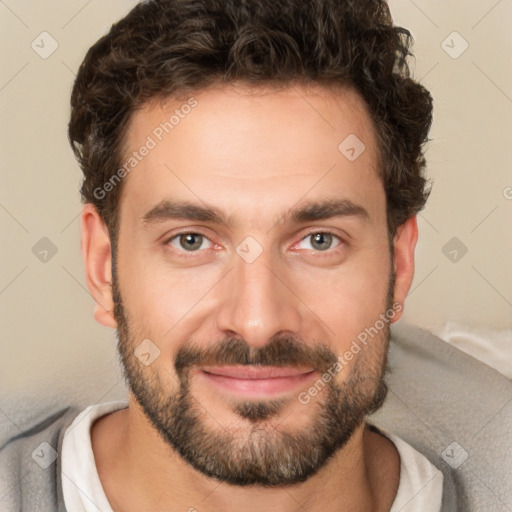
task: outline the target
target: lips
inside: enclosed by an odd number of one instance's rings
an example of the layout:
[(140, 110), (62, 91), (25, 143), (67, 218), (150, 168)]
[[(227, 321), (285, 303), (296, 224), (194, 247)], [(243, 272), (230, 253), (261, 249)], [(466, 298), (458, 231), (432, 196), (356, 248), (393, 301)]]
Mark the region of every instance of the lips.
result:
[(272, 367), (238, 366), (222, 366), (220, 367), (207, 367), (203, 368), (203, 371), (211, 374), (238, 379), (267, 379), (283, 377), (293, 377), (314, 371), (310, 368), (301, 369), (285, 367)]
[(223, 366), (219, 367), (203, 367), (200, 372), (207, 381), (208, 385), (214, 385), (221, 391), (228, 392), (232, 394), (241, 395), (249, 397), (267, 396), (289, 392), (295, 390), (313, 377), (316, 372), (310, 368), (271, 367), (243, 366)]

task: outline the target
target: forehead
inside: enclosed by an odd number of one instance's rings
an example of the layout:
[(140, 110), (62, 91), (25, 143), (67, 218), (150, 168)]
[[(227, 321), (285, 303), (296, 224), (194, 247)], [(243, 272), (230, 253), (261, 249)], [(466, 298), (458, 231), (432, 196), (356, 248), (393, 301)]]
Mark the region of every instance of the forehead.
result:
[(378, 175), (378, 153), (373, 123), (363, 100), (355, 90), (348, 88), (329, 89), (319, 86), (294, 86), (278, 89), (230, 84), (212, 87), (180, 98), (169, 98), (164, 101), (152, 100), (132, 116), (127, 133), (123, 158), (135, 164), (126, 175), (120, 210), (130, 210), (140, 217), (161, 201), (170, 198), (213, 204), (242, 213), (252, 204), (254, 214), (265, 206), (269, 212), (278, 203), (295, 203), (302, 197), (348, 196), (354, 202), (367, 202), (370, 211), (384, 207), (382, 183)]

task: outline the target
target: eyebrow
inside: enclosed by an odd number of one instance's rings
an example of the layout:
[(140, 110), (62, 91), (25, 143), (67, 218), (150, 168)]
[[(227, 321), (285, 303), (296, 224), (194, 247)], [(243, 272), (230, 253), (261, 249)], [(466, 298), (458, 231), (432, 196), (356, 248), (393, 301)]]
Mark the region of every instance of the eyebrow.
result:
[[(145, 228), (169, 220), (190, 220), (202, 222), (209, 222), (230, 228), (234, 225), (233, 216), (227, 216), (220, 210), (211, 206), (202, 206), (188, 202), (163, 200), (144, 215), (142, 221)], [(279, 217), (282, 223), (300, 223), (344, 217), (358, 217), (364, 220), (370, 219), (368, 212), (364, 207), (346, 199), (332, 199), (320, 201), (309, 202), (289, 210)]]

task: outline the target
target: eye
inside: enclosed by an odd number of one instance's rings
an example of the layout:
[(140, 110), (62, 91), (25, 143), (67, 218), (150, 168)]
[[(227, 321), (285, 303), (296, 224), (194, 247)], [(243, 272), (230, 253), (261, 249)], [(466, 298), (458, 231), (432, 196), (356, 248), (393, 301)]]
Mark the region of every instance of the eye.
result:
[(309, 234), (300, 241), (298, 245), (310, 239), (309, 247), (302, 247), (306, 249), (318, 251), (325, 252), (333, 247), (334, 239), (336, 239), (340, 242), (335, 246), (342, 244), (342, 240), (337, 236), (332, 233), (328, 232), (315, 232)]
[[(205, 236), (199, 233), (188, 232), (186, 233), (181, 233), (172, 237), (168, 239), (166, 243), (169, 244), (176, 249), (180, 251), (192, 252), (196, 252), (201, 249), (211, 248), (212, 242)], [(205, 247), (203, 245), (204, 241), (210, 244), (209, 246)]]

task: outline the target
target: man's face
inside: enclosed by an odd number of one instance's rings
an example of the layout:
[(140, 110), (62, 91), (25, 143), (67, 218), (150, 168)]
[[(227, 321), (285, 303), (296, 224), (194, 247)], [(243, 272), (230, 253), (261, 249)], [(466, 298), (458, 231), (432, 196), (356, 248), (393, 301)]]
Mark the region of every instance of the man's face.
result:
[[(185, 109), (186, 100), (149, 104), (134, 115), (126, 138), (126, 161), (134, 151), (145, 153), (126, 179), (120, 205), (120, 223), (114, 287), (120, 353), (132, 394), (161, 436), (199, 472), (233, 484), (285, 485), (300, 482), (320, 470), (335, 451), (345, 445), (367, 414), (382, 404), (386, 389), (383, 379), (390, 327), (377, 321), (392, 305), (392, 265), (387, 230), (385, 192), (377, 171), (377, 150), (371, 120), (359, 95), (347, 89), (335, 93), (320, 89), (251, 90), (240, 86), (208, 89), (193, 95), (198, 105)], [(255, 369), (279, 369), (287, 375), (279, 378), (247, 373)], [(161, 127), (177, 109), (181, 115), (168, 134)], [(353, 342), (368, 328), (374, 329), (366, 344)], [(200, 209), (216, 210), (224, 221), (204, 213)], [(331, 210), (320, 207), (329, 202), (338, 202)], [(343, 356), (352, 349), (353, 358)]]

